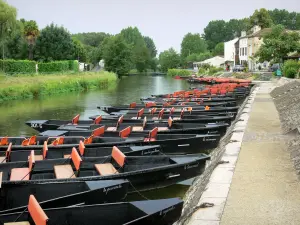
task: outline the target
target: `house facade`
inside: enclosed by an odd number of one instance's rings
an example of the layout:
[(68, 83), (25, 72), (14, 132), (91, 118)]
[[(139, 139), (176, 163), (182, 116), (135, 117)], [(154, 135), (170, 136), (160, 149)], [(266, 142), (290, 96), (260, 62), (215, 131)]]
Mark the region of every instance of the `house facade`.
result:
[(248, 62), (248, 38), (246, 34), (246, 31), (242, 31), (241, 34), (241, 36), (239, 40), (239, 64), (242, 65), (243, 65)]
[(230, 65), (230, 67), (233, 67), (235, 65), (236, 59), (235, 61), (236, 57), (235, 46), (236, 42), (238, 42), (239, 38), (236, 38), (232, 40), (224, 43), (224, 56), (225, 64)]

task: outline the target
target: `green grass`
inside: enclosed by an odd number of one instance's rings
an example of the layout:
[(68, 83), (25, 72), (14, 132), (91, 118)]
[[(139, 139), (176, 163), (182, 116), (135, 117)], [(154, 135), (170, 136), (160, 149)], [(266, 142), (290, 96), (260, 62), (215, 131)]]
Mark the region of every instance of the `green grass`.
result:
[(115, 74), (107, 72), (83, 72), (81, 73), (58, 74), (44, 75), (33, 75), (11, 76), (6, 76), (0, 73), (0, 102), (10, 100), (32, 98), (37, 98), (37, 97), (77, 91), (78, 92), (95, 89), (102, 89), (107, 88), (111, 85), (115, 84), (117, 80), (117, 76)]

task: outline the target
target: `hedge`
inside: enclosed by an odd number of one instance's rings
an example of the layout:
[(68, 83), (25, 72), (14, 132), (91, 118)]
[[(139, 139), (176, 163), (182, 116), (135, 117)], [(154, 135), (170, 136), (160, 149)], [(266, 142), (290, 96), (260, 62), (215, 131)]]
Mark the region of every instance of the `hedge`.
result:
[(69, 71), (69, 61), (52, 61), (54, 62), (44, 63), (39, 63), (38, 65), (38, 69), (39, 73), (45, 73), (62, 72)]
[(10, 74), (21, 74), (19, 73), (26, 74), (24, 73), (29, 74), (36, 73), (36, 63), (35, 61), (25, 60), (14, 60), (11, 59), (7, 60), (0, 60), (0, 70), (3, 70), (5, 73)]
[(79, 64), (77, 60), (70, 60), (68, 61), (69, 63), (69, 70), (77, 72), (79, 71)]
[(172, 76), (190, 76), (192, 73), (193, 72), (188, 70), (182, 69), (168, 69), (167, 75)]
[(285, 77), (291, 78), (295, 78), (298, 73), (298, 72), (300, 68), (300, 62), (299, 62), (295, 60), (288, 60), (284, 62), (283, 69), (283, 73)]

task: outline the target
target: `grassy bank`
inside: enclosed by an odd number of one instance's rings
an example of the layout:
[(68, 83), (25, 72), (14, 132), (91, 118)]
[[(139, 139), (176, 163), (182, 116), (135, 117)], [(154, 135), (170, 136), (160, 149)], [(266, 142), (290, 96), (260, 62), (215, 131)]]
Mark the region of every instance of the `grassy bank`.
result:
[(78, 92), (95, 89), (100, 89), (109, 87), (111, 85), (115, 84), (117, 77), (115, 74), (107, 72), (86, 72), (84, 73), (64, 74), (42, 75), (36, 75), (8, 76), (2, 75), (0, 78), (0, 102), (10, 100), (30, 98), (57, 94), (77, 91)]

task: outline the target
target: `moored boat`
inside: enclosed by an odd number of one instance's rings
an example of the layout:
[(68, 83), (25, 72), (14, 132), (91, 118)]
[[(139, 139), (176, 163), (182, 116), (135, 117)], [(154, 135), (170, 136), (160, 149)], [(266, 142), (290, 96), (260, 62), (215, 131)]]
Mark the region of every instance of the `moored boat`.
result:
[(83, 181), (61, 182), (57, 181), (53, 182), (32, 184), (28, 185), (14, 184), (10, 186), (1, 187), (0, 214), (22, 211), (26, 208), (29, 196), (33, 193), (39, 200), (41, 205), (44, 209), (51, 208), (65, 207), (84, 203), (84, 205), (98, 204), (119, 201), (125, 198), (128, 190), (129, 182), (125, 180), (102, 180), (98, 181)]
[(0, 164), (0, 169), (2, 177), (2, 188), (8, 188), (17, 185), (27, 185), (52, 182), (57, 181), (63, 182), (84, 181), (112, 180), (119, 179), (126, 179), (130, 181), (131, 186), (129, 192), (143, 191), (153, 189), (165, 187), (181, 181), (189, 179), (199, 175), (204, 171), (206, 162), (210, 157), (204, 154), (185, 156), (170, 156), (166, 155), (152, 156), (126, 156), (114, 145), (111, 156), (103, 157), (92, 157), (82, 158), (74, 147), (69, 158), (62, 159), (42, 160), (36, 161), (34, 151), (31, 151), (27, 162), (12, 162)]
[(33, 224), (40, 225), (58, 225), (62, 224), (81, 225), (86, 225), (99, 224), (99, 220), (102, 225), (131, 225), (136, 224), (151, 225), (155, 224), (164, 225), (170, 225), (177, 221), (180, 217), (183, 206), (183, 201), (177, 198), (131, 202), (126, 202), (78, 206), (70, 207), (43, 209), (40, 205), (35, 197), (31, 195), (28, 202), (28, 211), (19, 212), (4, 214), (0, 215), (0, 225), (18, 224), (27, 225)]

